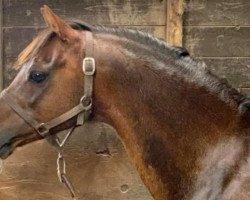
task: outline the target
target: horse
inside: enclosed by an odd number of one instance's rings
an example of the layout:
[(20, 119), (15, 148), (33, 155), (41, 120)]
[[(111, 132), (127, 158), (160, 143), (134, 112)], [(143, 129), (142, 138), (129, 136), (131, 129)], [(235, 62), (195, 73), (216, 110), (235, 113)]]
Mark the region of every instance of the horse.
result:
[[(0, 158), (5, 159), (13, 153), (14, 149), (37, 140), (46, 138), (86, 120), (101, 121), (114, 127), (122, 141), (129, 156), (139, 173), (142, 180), (155, 200), (245, 200), (249, 199), (250, 189), (250, 100), (245, 96), (210, 72), (202, 61), (197, 61), (181, 48), (172, 47), (163, 41), (155, 38), (148, 34), (133, 30), (92, 26), (82, 22), (74, 22), (69, 24), (59, 17), (47, 6), (43, 6), (41, 10), (47, 26), (19, 55), (14, 67), (20, 70), (11, 84), (1, 93), (0, 102)], [(70, 112), (80, 104), (82, 108), (73, 114)], [(45, 125), (52, 121), (52, 126), (48, 129)], [(48, 122), (37, 127), (37, 122)], [(66, 118), (64, 113), (70, 113)]]

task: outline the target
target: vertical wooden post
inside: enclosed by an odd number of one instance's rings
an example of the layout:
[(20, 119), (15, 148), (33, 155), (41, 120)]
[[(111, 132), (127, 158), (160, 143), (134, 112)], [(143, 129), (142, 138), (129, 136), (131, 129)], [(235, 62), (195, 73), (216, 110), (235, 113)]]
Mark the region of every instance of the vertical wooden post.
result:
[(183, 32), (183, 18), (184, 8), (184, 4), (183, 0), (167, 0), (167, 14), (166, 37), (166, 41), (170, 44), (174, 46), (182, 46)]
[(0, 0), (0, 93), (3, 89), (4, 85), (3, 81), (4, 77), (3, 72), (4, 71), (3, 68), (4, 67), (3, 64), (3, 58), (4, 60), (3, 55), (3, 0)]

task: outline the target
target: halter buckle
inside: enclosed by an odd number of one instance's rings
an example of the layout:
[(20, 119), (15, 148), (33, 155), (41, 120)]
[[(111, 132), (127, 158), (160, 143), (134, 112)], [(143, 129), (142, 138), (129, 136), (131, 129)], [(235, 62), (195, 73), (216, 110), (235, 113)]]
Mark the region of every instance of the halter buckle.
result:
[(91, 57), (85, 57), (83, 61), (82, 69), (84, 74), (88, 76), (90, 76), (94, 75), (95, 71), (95, 59)]
[(49, 129), (44, 125), (46, 124), (42, 123), (36, 128), (36, 130), (42, 137), (46, 137), (49, 132)]

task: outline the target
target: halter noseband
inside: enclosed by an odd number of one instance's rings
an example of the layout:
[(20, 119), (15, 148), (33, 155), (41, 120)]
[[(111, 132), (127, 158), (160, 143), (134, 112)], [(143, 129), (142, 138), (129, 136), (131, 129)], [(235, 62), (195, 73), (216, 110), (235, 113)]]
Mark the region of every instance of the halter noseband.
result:
[[(93, 34), (87, 30), (86, 35), (86, 40), (85, 57), (82, 63), (82, 68), (84, 76), (84, 94), (80, 100), (79, 104), (63, 114), (45, 123), (38, 122), (35, 118), (28, 113), (32, 113), (32, 109), (25, 109), (20, 106), (13, 95), (9, 93), (5, 90), (1, 93), (1, 96), (7, 105), (19, 116), (30, 126), (43, 138), (46, 138), (49, 143), (55, 147), (58, 152), (57, 167), (58, 176), (60, 181), (64, 183), (71, 192), (72, 197), (75, 197), (75, 193), (72, 186), (66, 177), (66, 172), (65, 168), (66, 166), (64, 158), (62, 153), (62, 149), (65, 143), (76, 127), (83, 125), (86, 120), (88, 120), (92, 107), (93, 84), (93, 80), (96, 69), (95, 66), (95, 60), (93, 56), (94, 49)], [(76, 124), (72, 127), (61, 143), (58, 137), (50, 135), (50, 130), (55, 127), (67, 121), (77, 115), (77, 120)], [(51, 136), (51, 138), (46, 137)]]

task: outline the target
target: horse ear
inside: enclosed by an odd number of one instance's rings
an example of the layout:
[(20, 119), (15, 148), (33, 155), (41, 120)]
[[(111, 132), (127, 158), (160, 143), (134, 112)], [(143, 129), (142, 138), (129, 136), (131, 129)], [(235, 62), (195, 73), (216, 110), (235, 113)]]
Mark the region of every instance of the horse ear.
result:
[(241, 127), (249, 129), (247, 128), (250, 128), (250, 100), (247, 100), (245, 101), (242, 103), (241, 102), (240, 108), (239, 106), (241, 117), (240, 115), (241, 119), (240, 117), (240, 123)]
[(68, 41), (75, 37), (76, 37), (76, 31), (72, 28), (63, 20), (59, 17), (46, 5), (45, 5), (41, 8), (41, 12), (46, 23), (52, 30), (54, 32), (64, 41)]

